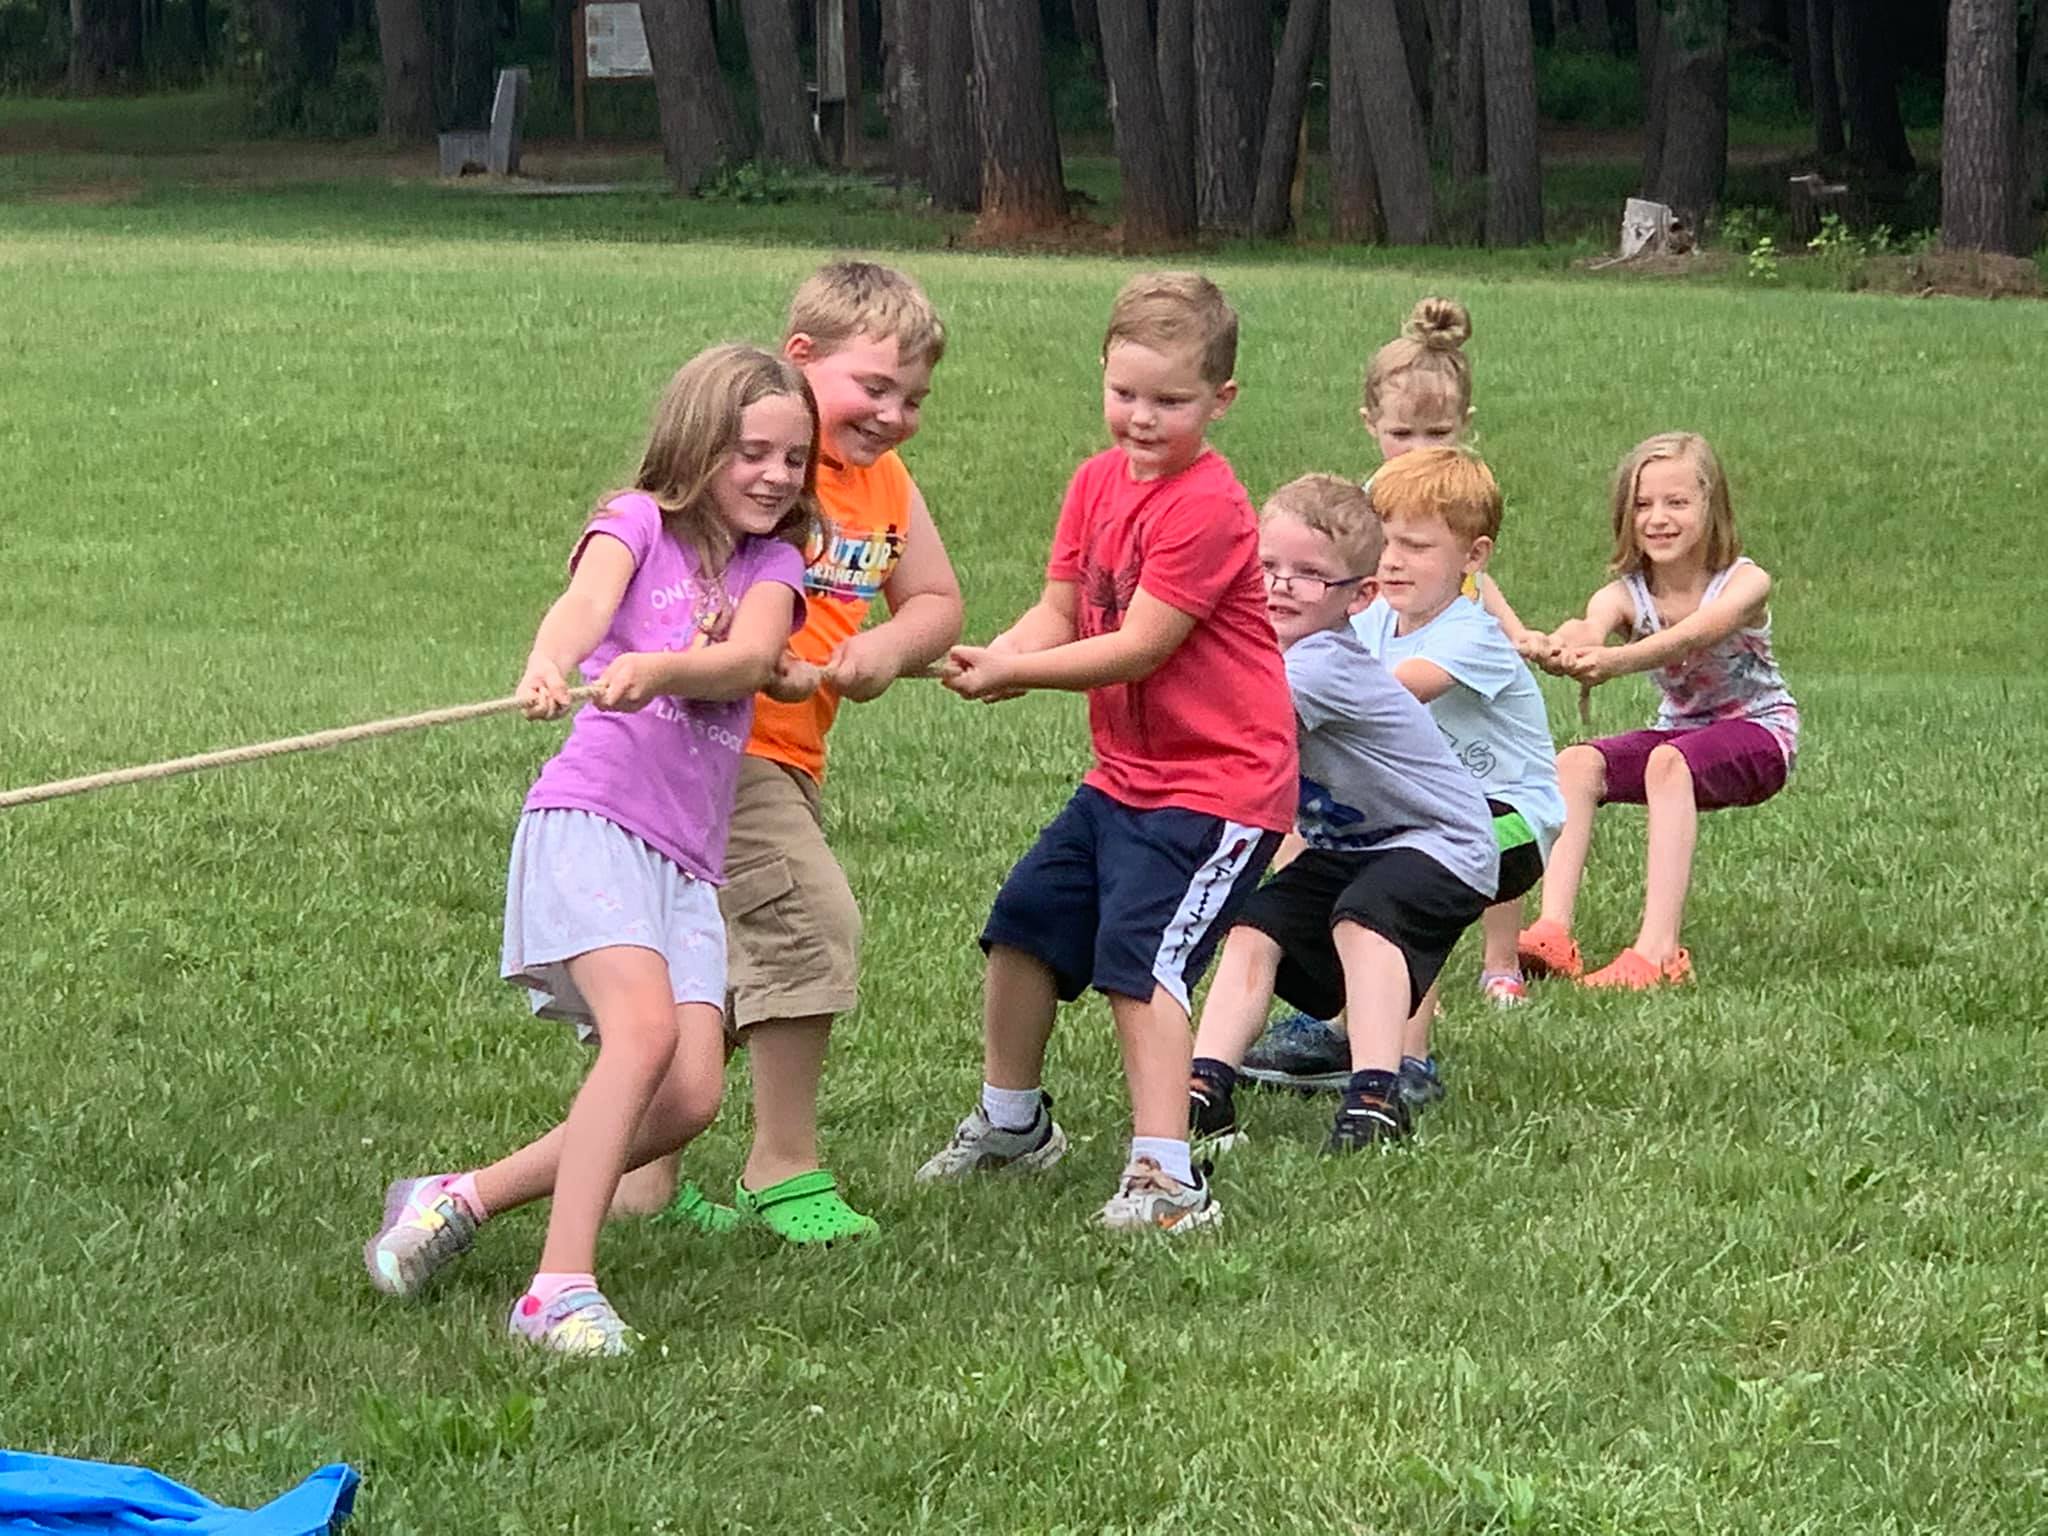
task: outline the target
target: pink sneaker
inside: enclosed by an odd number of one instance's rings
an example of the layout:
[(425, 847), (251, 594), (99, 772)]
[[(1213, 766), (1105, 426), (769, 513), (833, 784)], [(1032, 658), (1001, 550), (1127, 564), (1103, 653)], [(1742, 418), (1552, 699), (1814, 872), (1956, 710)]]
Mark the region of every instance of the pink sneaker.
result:
[(1527, 1003), (1529, 995), (1522, 977), (1517, 973), (1498, 972), (1483, 976), (1481, 983), (1482, 995), (1497, 1007), (1509, 1008)]
[(631, 1354), (640, 1342), (640, 1336), (622, 1320), (606, 1297), (594, 1287), (578, 1285), (545, 1304), (530, 1291), (515, 1304), (508, 1319), (508, 1331), (514, 1338), (556, 1353), (586, 1357), (613, 1357)]

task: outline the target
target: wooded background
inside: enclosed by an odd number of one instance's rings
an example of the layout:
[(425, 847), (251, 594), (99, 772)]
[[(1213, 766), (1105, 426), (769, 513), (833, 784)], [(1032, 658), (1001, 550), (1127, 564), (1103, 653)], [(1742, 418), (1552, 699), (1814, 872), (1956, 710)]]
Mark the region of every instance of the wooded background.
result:
[[(1183, 243), (1203, 231), (1273, 238), (1289, 231), (1301, 152), (1327, 153), (1332, 232), (1338, 239), (1409, 244), (1463, 238), (1510, 246), (1544, 239), (1537, 58), (1633, 60), (1642, 191), (1698, 227), (1711, 217), (1727, 177), (1731, 64), (1776, 71), (1810, 127), (1811, 169), (1876, 197), (1907, 176), (1939, 170), (1942, 239), (1949, 247), (2019, 253), (2039, 244), (2048, 164), (2048, 35), (2035, 0), (1360, 0), (642, 0), (667, 165), (681, 192), (741, 160), (804, 166), (845, 157), (926, 188), (937, 207), (976, 210), (993, 237), (1057, 228), (1069, 217), (1061, 132), (1111, 136), (1122, 179), (1121, 234), (1130, 247)], [(566, 96), (572, 67), (572, 0), (0, 0), (0, 82), (82, 95), (228, 78), (247, 94), (253, 121), (275, 132), (373, 129), (401, 143), (487, 118), (495, 69), (518, 62)], [(824, 8), (845, 40), (854, 134), (832, 128), (846, 108), (812, 100)], [(1902, 98), (1939, 102), (1939, 165), (1917, 165)]]

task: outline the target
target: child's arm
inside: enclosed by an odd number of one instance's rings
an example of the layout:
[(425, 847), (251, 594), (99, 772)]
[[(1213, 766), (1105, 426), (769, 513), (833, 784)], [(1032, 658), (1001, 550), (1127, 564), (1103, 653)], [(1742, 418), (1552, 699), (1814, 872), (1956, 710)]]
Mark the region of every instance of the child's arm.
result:
[(897, 677), (924, 670), (941, 658), (960, 637), (964, 624), (964, 605), (956, 576), (920, 491), (911, 486), (910, 521), (904, 547), (882, 593), (890, 614), (886, 621), (844, 640), (824, 665), (824, 677), (843, 698), (863, 703), (879, 696)]
[(1482, 604), (1486, 610), (1496, 621), (1508, 639), (1520, 652), (1526, 640), (1537, 633), (1528, 627), (1510, 604), (1496, 581), (1483, 570), (1476, 579)]
[(1007, 651), (989, 647), (954, 646), (950, 653), (946, 685), (968, 699), (1007, 697), (1032, 688), (1082, 691), (1111, 684), (1139, 682), (1153, 674), (1191, 634), (1197, 619), (1141, 588), (1134, 593), (1119, 630), (1027, 652)]
[(1005, 631), (990, 642), (989, 649), (1007, 654), (1021, 654), (1041, 651), (1073, 642), (1078, 635), (1078, 583), (1049, 579), (1038, 602)]
[(601, 642), (635, 571), (632, 550), (619, 539), (597, 530), (586, 542), (575, 564), (568, 587), (550, 608), (539, 627), (516, 694), (528, 719), (554, 719), (567, 710), (570, 702), (566, 675)]
[(1613, 636), (1628, 632), (1632, 616), (1632, 604), (1623, 583), (1611, 582), (1592, 594), (1583, 617), (1567, 620), (1547, 636), (1535, 633), (1530, 636), (1530, 645), (1520, 648), (1524, 657), (1557, 676), (1576, 676), (1565, 663), (1565, 655), (1593, 647), (1603, 647)]
[(1393, 677), (1421, 702), (1427, 704), (1453, 687), (1457, 681), (1448, 671), (1434, 663), (1420, 657), (1412, 657), (1401, 662), (1392, 669)]
[(615, 657), (596, 682), (593, 700), (603, 709), (635, 711), (660, 695), (724, 702), (748, 697), (761, 690), (774, 678), (792, 628), (798, 596), (792, 588), (776, 581), (760, 581), (745, 591), (722, 641), (695, 644), (687, 651), (627, 652)]
[(1767, 610), (1771, 581), (1764, 569), (1751, 563), (1737, 568), (1718, 594), (1684, 619), (1647, 637), (1610, 647), (1595, 642), (1569, 651), (1561, 658), (1565, 671), (1589, 686), (1623, 675), (1648, 671), (1719, 643), (1739, 630), (1756, 624)]

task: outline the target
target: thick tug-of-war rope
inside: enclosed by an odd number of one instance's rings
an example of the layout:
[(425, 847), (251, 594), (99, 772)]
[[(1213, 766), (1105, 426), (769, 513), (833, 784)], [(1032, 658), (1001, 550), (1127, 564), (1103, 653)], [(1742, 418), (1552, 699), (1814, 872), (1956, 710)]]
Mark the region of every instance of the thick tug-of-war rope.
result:
[[(144, 782), (300, 752), (329, 748), (407, 731), (521, 711), (522, 701), (515, 696), (316, 732), (145, 765), (0, 792), (0, 810), (108, 788)], [(589, 698), (595, 689), (585, 686), (569, 690), (572, 704)]]

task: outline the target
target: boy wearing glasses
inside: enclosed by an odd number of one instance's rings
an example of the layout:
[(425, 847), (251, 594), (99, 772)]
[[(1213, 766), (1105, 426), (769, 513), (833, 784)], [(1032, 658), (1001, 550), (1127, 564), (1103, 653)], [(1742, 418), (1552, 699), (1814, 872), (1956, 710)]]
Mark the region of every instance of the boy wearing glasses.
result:
[(1228, 934), (1202, 1014), (1193, 1053), (1189, 1114), (1193, 1136), (1222, 1146), (1240, 1136), (1232, 1093), (1245, 1051), (1262, 1029), (1274, 994), (1319, 1018), (1348, 1009), (1352, 1073), (1325, 1149), (1338, 1153), (1407, 1137), (1411, 1118), (1397, 1087), (1405, 1023), (1429, 990), (1463, 929), (1478, 919), (1495, 893), (1500, 869), (1490, 810), (1476, 780), (1454, 757), (1423, 704), (1361, 645), (1349, 622), (1375, 599), (1384, 532), (1368, 496), (1338, 476), (1309, 474), (1276, 490), (1260, 516), (1259, 551), (1271, 620), (1281, 645), (1298, 728), (1300, 779), (1296, 828), (1306, 849), (1245, 902)]
[(1222, 1211), (1190, 1157), (1187, 1117), (1190, 992), (1294, 817), (1297, 787), (1295, 730), (1285, 668), (1267, 612), (1254, 510), (1228, 464), (1205, 441), (1234, 398), (1237, 317), (1215, 286), (1195, 273), (1152, 273), (1131, 280), (1115, 300), (1103, 347), (1103, 412), (1112, 446), (1082, 464), (1067, 489), (1040, 600), (988, 647), (955, 646), (944, 676), (955, 693), (992, 702), (1043, 688), (1085, 691), (1096, 766), (1004, 882), (985, 927), (984, 1070), (979, 1102), (917, 1174), (927, 1183), (1000, 1170), (1024, 1174), (1052, 1167), (1067, 1147), (1040, 1080), (1057, 1006), (1091, 988), (1106, 994), (1118, 1035), (1133, 1109), (1133, 1136), (1117, 1190), (1100, 1212), (1105, 1227), (1184, 1232), (1214, 1224)]

